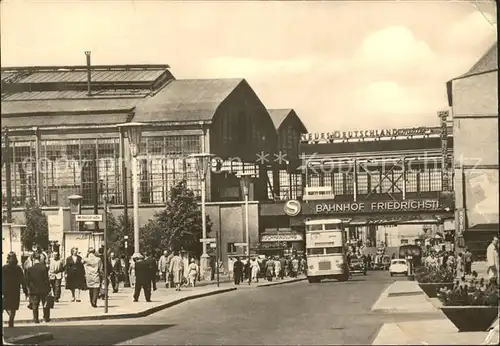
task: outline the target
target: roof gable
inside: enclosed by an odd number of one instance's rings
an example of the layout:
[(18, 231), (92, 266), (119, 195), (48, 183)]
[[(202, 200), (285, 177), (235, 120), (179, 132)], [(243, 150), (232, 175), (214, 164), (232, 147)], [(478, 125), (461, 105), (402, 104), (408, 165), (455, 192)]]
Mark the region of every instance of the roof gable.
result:
[(174, 80), (169, 83), (153, 97), (147, 100), (137, 107), (136, 114), (133, 120), (139, 122), (158, 122), (181, 121), (212, 120), (219, 106), (236, 88), (244, 79), (186, 79), (184, 80)]
[(460, 79), (479, 74), (496, 70), (498, 69), (498, 51), (497, 42), (495, 42), (490, 48), (473, 66), (468, 72), (454, 79)]
[(280, 130), (279, 129), (286, 120), (293, 117), (297, 120), (300, 125), (301, 129), (300, 127), (299, 131), (306, 134), (307, 130), (305, 126), (301, 120), (293, 109), (268, 109), (268, 111), (275, 127), (276, 131)]

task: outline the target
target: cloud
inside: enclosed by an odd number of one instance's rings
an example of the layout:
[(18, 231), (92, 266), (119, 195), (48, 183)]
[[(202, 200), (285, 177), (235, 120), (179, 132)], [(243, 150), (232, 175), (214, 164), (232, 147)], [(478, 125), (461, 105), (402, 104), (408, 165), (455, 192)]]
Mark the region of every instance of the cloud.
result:
[(354, 56), (355, 64), (362, 68), (368, 68), (374, 70), (382, 70), (381, 72), (387, 73), (387, 71), (399, 71), (415, 67), (433, 59), (433, 52), (424, 41), (419, 41), (408, 28), (401, 26), (392, 26), (372, 33), (365, 37)]
[(306, 56), (287, 59), (256, 59), (241, 57), (223, 56), (205, 60), (202, 64), (203, 74), (209, 76), (228, 77), (263, 78), (281, 78), (282, 75), (294, 76), (307, 74), (314, 70), (319, 68), (323, 71), (328, 71), (332, 72), (341, 71), (344, 65), (344, 61), (325, 58), (318, 56)]
[(410, 126), (430, 120), (433, 121), (437, 110), (436, 105), (440, 103), (436, 99), (430, 99), (424, 94), (410, 88), (405, 87), (393, 81), (378, 81), (360, 89), (357, 94), (357, 111), (367, 117), (375, 118), (383, 125), (406, 126)]

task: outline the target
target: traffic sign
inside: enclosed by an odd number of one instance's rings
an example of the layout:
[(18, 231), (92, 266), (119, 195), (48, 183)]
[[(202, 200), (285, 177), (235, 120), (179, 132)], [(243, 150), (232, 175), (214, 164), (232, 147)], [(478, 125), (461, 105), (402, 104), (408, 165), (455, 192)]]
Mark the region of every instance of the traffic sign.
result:
[(235, 243), (234, 246), (239, 247), (246, 247), (247, 245), (247, 243)]
[(217, 244), (215, 243), (210, 243), (210, 248), (216, 248), (217, 246)]
[(203, 238), (199, 240), (201, 241), (199, 242), (204, 243), (214, 243), (216, 242), (216, 238)]
[(76, 215), (76, 221), (85, 222), (102, 222), (103, 219), (102, 215), (98, 214), (92, 214), (88, 215)]

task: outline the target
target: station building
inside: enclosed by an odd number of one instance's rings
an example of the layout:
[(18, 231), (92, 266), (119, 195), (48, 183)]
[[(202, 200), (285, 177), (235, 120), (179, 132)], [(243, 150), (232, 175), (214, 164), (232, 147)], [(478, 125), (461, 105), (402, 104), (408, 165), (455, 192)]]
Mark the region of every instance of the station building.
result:
[[(440, 126), (399, 129), (359, 130), (355, 131), (306, 134), (302, 136), (300, 148), (303, 194), (294, 200), (265, 202), (260, 203), (261, 224), (265, 224), (261, 238), (264, 242), (274, 240), (274, 247), (294, 246), (299, 251), (303, 251), (304, 220), (332, 218), (340, 219), (345, 222), (347, 239), (354, 241), (361, 240), (373, 246), (383, 243), (392, 247), (415, 242), (419, 237), (415, 228), (425, 229), (425, 225), (439, 227), (444, 234), (445, 224), (454, 226), (453, 155), (453, 133), (445, 120)], [(408, 232), (399, 232), (405, 227)]]
[[(111, 202), (111, 211), (119, 216), (126, 207), (131, 216), (131, 183), (130, 152), (124, 131), (119, 130), (118, 124), (137, 122), (144, 124), (138, 162), (140, 202), (140, 225), (145, 224), (168, 201), (170, 188), (181, 179), (186, 180), (187, 186), (200, 196), (200, 180), (195, 161), (188, 155), (196, 153), (210, 153), (215, 156), (206, 183), (207, 212), (213, 224), (212, 230), (221, 230), (222, 237), (221, 256), (243, 253), (244, 249), (235, 247), (235, 243), (245, 242), (243, 197), (239, 181), (234, 175), (239, 172), (252, 172), (254, 176), (250, 190), (250, 242), (255, 245), (259, 240), (258, 203), (297, 190), (297, 175), (287, 169), (289, 162), (297, 162), (300, 136), (307, 131), (294, 110), (268, 111), (245, 79), (176, 79), (167, 65), (145, 65), (85, 66), (22, 67), (2, 68), (2, 202), (8, 221), (24, 222), (23, 205), (27, 198), (36, 198), (48, 215), (57, 213), (60, 206), (68, 207), (68, 196), (78, 194), (82, 196), (83, 214), (102, 213), (104, 197)], [(268, 155), (268, 160), (257, 160), (259, 152)], [(275, 161), (278, 155), (285, 159)]]
[(484, 257), (488, 243), (499, 232), (498, 137), (498, 64), (497, 41), (477, 62), (471, 69), (464, 74), (447, 82), (448, 101), (452, 111), (454, 143), (454, 160), (456, 200), (457, 213), (456, 218), (457, 233), (465, 242), (472, 252), (480, 257)]

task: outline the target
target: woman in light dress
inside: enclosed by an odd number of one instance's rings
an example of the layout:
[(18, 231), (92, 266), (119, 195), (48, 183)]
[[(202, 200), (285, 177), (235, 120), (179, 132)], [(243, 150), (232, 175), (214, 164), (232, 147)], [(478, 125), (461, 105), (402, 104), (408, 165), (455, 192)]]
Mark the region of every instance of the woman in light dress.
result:
[(458, 279), (462, 279), (465, 275), (465, 265), (463, 255), (462, 253), (459, 253), (456, 262), (456, 276)]
[(173, 257), (170, 262), (169, 272), (170, 272), (173, 278), (173, 281), (175, 285), (175, 289), (176, 291), (180, 291), (182, 282), (184, 269), (184, 265), (182, 259), (179, 255), (179, 251), (175, 251)]
[(251, 280), (257, 282), (258, 282), (258, 278), (260, 270), (260, 266), (256, 258), (253, 258), (250, 265), (251, 269)]
[(135, 287), (135, 264), (137, 257), (137, 256), (135, 253), (130, 260), (129, 267), (129, 280), (131, 287)]
[(194, 258), (192, 258), (190, 262), (191, 262), (188, 268), (188, 273), (189, 283), (194, 289), (196, 282), (196, 280), (199, 275), (199, 267)]
[(278, 280), (280, 278), (281, 268), (281, 263), (278, 256), (274, 260), (274, 264), (275, 278)]

